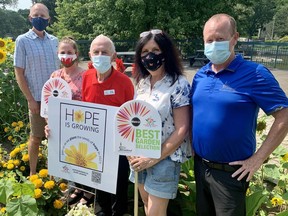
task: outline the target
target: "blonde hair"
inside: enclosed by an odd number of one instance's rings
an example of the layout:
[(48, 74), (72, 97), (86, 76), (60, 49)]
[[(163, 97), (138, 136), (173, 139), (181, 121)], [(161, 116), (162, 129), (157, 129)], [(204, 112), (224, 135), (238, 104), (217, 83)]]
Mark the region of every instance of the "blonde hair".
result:
[(79, 51), (78, 46), (76, 42), (72, 37), (68, 36), (64, 36), (59, 42), (59, 44), (62, 43), (70, 44), (73, 48), (75, 51), (75, 52), (79, 54)]

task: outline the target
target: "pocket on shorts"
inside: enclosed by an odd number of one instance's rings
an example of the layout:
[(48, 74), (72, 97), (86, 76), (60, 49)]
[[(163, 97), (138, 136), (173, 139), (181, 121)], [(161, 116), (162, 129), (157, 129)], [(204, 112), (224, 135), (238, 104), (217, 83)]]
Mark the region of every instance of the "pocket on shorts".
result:
[(176, 174), (176, 169), (175, 162), (174, 162), (169, 159), (165, 159), (163, 160), (154, 166), (153, 166), (151, 171), (152, 177), (155, 181), (162, 182), (166, 182), (175, 181), (177, 173)]

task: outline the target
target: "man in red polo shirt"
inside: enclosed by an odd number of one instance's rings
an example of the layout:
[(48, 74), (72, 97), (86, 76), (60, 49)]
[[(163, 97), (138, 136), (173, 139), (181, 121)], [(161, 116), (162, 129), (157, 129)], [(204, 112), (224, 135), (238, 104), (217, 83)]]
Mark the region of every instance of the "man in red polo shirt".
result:
[[(119, 106), (128, 101), (133, 99), (134, 95), (134, 87), (129, 77), (113, 68), (111, 64), (116, 58), (116, 54), (115, 47), (111, 39), (103, 35), (99, 35), (91, 43), (89, 55), (94, 68), (89, 69), (83, 74), (82, 87), (82, 101), (114, 106)], [(97, 200), (102, 209), (103, 210), (96, 215), (104, 216), (106, 215), (121, 216), (126, 213), (127, 207), (127, 199), (129, 165), (125, 156), (120, 156), (119, 161), (117, 185), (116, 195), (111, 194), (103, 191), (97, 190)]]

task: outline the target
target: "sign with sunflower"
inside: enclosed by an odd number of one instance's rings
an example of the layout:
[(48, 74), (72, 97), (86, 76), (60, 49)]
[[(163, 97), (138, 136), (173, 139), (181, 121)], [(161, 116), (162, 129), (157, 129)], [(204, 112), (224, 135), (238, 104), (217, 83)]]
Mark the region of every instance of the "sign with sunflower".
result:
[(48, 105), (49, 113), (48, 123), (50, 131), (48, 139), (48, 166), (49, 174), (55, 176), (69, 180), (111, 193), (116, 193), (116, 185), (118, 170), (118, 161), (119, 155), (114, 150), (114, 131), (111, 126), (114, 122), (115, 117), (118, 107), (97, 104), (63, 99), (55, 97), (50, 97)]

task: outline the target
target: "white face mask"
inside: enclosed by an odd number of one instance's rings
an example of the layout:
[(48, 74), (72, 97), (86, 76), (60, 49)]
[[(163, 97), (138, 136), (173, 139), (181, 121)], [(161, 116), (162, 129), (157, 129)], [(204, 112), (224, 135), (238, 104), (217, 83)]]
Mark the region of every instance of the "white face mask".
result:
[(77, 58), (77, 55), (75, 54), (58, 54), (58, 57), (64, 67), (68, 67), (72, 66)]
[(92, 56), (91, 58), (94, 68), (101, 74), (103, 74), (107, 72), (111, 67), (111, 57), (109, 56), (102, 55), (98, 55), (96, 56)]
[(204, 53), (209, 60), (214, 64), (221, 64), (223, 63), (230, 57), (231, 53), (229, 49), (229, 45), (230, 41), (215, 41), (212, 43), (205, 43), (205, 48)]

